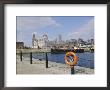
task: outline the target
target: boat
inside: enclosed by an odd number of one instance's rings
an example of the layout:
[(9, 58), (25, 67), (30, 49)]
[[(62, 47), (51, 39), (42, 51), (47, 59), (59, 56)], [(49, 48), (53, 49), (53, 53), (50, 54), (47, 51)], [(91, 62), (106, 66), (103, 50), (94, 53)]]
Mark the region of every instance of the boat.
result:
[(64, 53), (71, 51), (77, 53), (84, 53), (84, 49), (73, 49), (75, 50), (71, 49), (51, 49), (51, 53), (57, 54)]

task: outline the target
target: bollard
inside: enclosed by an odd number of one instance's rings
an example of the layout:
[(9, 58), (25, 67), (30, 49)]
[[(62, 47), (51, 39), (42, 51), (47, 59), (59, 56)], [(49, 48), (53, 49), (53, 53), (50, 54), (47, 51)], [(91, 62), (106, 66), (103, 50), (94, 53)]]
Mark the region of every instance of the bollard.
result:
[(32, 52), (30, 52), (30, 64), (32, 64)]
[(71, 74), (74, 74), (74, 66), (72, 66), (71, 69)]
[(46, 52), (46, 68), (48, 68), (48, 56)]
[(21, 50), (20, 56), (21, 62), (22, 60), (22, 52)]

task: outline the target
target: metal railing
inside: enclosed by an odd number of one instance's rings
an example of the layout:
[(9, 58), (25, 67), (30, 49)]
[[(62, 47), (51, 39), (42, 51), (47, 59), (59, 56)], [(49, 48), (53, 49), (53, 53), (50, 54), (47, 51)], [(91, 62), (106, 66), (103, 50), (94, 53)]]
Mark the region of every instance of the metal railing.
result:
[[(46, 62), (45, 63), (47, 69), (48, 67), (48, 52), (41, 52), (39, 53), (44, 53)], [(28, 53), (30, 58), (29, 61), (30, 59), (30, 64), (33, 64), (33, 53), (31, 51), (30, 53)], [(16, 54), (20, 54), (19, 57), (20, 55), (20, 60), (22, 63), (23, 59), (23, 54), (25, 54), (21, 51), (22, 52)]]

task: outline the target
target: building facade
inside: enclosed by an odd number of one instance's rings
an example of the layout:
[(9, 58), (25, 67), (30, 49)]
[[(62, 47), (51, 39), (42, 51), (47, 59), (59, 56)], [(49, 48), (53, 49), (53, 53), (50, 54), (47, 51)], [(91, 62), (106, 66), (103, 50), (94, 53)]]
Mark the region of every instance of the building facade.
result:
[(24, 42), (16, 42), (16, 48), (19, 49), (23, 49), (24, 47)]
[(42, 48), (40, 49), (45, 48), (47, 47), (48, 40), (48, 36), (45, 34), (41, 37), (36, 37), (34, 33), (33, 35), (32, 40), (32, 48), (37, 48), (39, 49)]

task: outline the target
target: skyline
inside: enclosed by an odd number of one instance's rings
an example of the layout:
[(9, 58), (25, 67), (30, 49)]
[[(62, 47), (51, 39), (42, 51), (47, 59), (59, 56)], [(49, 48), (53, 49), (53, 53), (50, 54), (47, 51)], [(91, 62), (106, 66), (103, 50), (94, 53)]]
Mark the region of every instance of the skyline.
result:
[(58, 36), (58, 35), (62, 35), (62, 39), (64, 40), (75, 39), (81, 38), (85, 40), (87, 40), (93, 38), (94, 40), (94, 17), (92, 16), (18, 16), (16, 17), (17, 23), (17, 41), (23, 41), (26, 45), (31, 46), (32, 46), (32, 34), (35, 33), (37, 37), (38, 36), (42, 36), (43, 34), (47, 34), (49, 39), (49, 40), (53, 40), (59, 37)]

